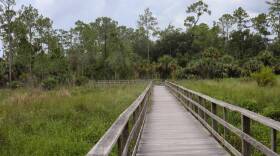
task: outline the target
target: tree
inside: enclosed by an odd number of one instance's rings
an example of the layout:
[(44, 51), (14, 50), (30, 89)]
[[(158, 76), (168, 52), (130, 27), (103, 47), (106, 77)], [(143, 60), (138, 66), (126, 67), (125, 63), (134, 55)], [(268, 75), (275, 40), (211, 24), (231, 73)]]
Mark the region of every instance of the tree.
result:
[(269, 30), (268, 32), (269, 25), (268, 16), (266, 14), (262, 13), (260, 14), (256, 17), (252, 19), (252, 21), (254, 29), (256, 29), (260, 35), (263, 35), (266, 39), (266, 36), (270, 34)]
[(19, 12), (19, 19), (22, 24), (21, 26), (23, 26), (26, 28), (27, 38), (30, 46), (29, 50), (29, 54), (27, 54), (29, 67), (30, 80), (32, 81), (33, 73), (33, 66), (35, 54), (36, 53), (35, 48), (36, 41), (35, 38), (37, 34), (38, 36), (36, 29), (38, 27), (37, 22), (38, 18), (39, 20), (39, 15), (38, 10), (29, 5), (30, 6), (22, 6), (22, 8)]
[(158, 30), (157, 24), (158, 26), (157, 18), (153, 16), (153, 14), (148, 7), (146, 10), (145, 8), (144, 14), (139, 16), (138, 25), (139, 28), (143, 28), (146, 34), (147, 42), (147, 58), (149, 62), (150, 60), (150, 35), (153, 34), (151, 35), (155, 36)]
[(270, 0), (272, 1), (267, 1), (267, 4), (270, 6), (269, 11), (269, 20), (271, 24), (273, 30), (276, 34), (278, 39), (280, 39), (280, 0)]
[(222, 33), (224, 37), (226, 40), (227, 42), (229, 39), (229, 32), (231, 28), (232, 28), (235, 23), (236, 22), (234, 17), (232, 15), (228, 14), (224, 14), (220, 19), (219, 17), (219, 21), (218, 23), (222, 29)]
[(15, 6), (15, 0), (0, 0), (0, 16), (1, 32), (1, 36), (3, 40), (5, 45), (4, 46), (6, 49), (8, 62), (9, 70), (9, 81), (11, 84), (12, 78), (12, 74), (13, 56), (13, 34), (13, 21), (16, 14), (17, 13), (13, 10), (13, 6)]
[(241, 7), (240, 7), (234, 11), (233, 16), (236, 19), (237, 25), (238, 30), (241, 31), (245, 28), (248, 28), (247, 23), (248, 25), (249, 20), (249, 16), (247, 12)]
[(189, 14), (193, 14), (195, 15), (187, 16), (187, 17), (184, 23), (184, 24), (187, 28), (191, 27), (196, 26), (199, 21), (200, 17), (204, 14), (207, 13), (205, 14), (211, 15), (211, 11), (208, 9), (208, 5), (201, 0), (198, 0), (200, 1), (194, 3), (187, 8), (186, 13)]

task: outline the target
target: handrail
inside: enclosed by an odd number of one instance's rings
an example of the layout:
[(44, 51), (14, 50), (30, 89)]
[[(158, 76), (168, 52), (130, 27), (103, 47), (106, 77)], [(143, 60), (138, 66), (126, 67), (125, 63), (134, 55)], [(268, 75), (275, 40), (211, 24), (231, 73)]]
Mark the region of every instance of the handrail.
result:
[[(166, 81), (166, 85), (171, 91), (184, 105), (213, 135), (216, 139), (220, 141), (233, 155), (237, 155), (239, 156), (243, 155), (247, 156), (251, 155), (251, 146), (262, 152), (263, 154), (271, 156), (278, 156), (277, 151), (277, 134), (280, 130), (280, 122), (265, 117), (258, 114), (237, 106), (232, 105), (228, 103), (212, 98), (201, 93), (196, 92), (178, 85), (172, 82)], [(270, 128), (271, 130), (271, 148), (264, 145), (251, 136), (250, 133), (251, 132), (250, 127), (251, 120), (257, 121), (257, 122)], [(242, 151), (240, 152), (228, 142), (225, 137), (229, 130), (230, 131), (239, 137), (242, 141)], [(240, 113), (241, 115), (242, 126), (241, 130), (238, 128), (227, 122), (227, 117), (228, 111)], [(223, 118), (220, 118), (217, 114), (217, 106), (223, 108)], [(218, 123), (224, 127), (223, 136), (220, 135), (218, 131)], [(209, 102), (211, 105), (211, 112), (205, 106), (205, 102)], [(207, 116), (211, 118), (211, 126), (207, 121)]]
[[(118, 141), (118, 152), (119, 156), (124, 155), (126, 155), (131, 152), (129, 147), (128, 146), (132, 144), (133, 140), (136, 140), (135, 143), (134, 147), (138, 146), (138, 141), (140, 137), (144, 122), (145, 122), (145, 115), (147, 110), (147, 106), (149, 102), (151, 91), (152, 83), (150, 82), (148, 86), (140, 96), (133, 102), (131, 106), (126, 109), (118, 118), (102, 137), (94, 147), (88, 152), (87, 156), (108, 156), (111, 152), (113, 148), (116, 144)], [(134, 127), (130, 128), (130, 126), (131, 125)], [(136, 149), (138, 148), (133, 148)]]

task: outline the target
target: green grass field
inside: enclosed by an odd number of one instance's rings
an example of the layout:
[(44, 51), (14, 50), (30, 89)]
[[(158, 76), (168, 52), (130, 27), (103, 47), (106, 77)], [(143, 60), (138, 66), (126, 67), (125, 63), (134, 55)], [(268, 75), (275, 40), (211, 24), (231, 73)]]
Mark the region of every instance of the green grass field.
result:
[[(272, 118), (276, 120), (280, 120), (280, 78), (278, 78), (278, 84), (272, 87), (259, 87), (256, 82), (252, 80), (236, 79), (211, 80), (189, 80), (179, 81), (178, 83), (185, 87), (205, 94), (218, 99), (231, 103), (261, 114)], [(278, 110), (279, 114), (276, 114)]]
[(120, 114), (123, 111), (137, 98), (147, 85), (141, 84), (131, 86), (124, 85), (110, 88), (100, 87), (96, 87), (89, 85), (85, 87), (63, 88), (48, 92), (37, 89), (27, 90), (28, 89), (10, 90), (0, 90), (0, 156), (16, 155), (27, 156), (34, 155), (39, 156), (44, 155), (85, 155), (106, 131)]

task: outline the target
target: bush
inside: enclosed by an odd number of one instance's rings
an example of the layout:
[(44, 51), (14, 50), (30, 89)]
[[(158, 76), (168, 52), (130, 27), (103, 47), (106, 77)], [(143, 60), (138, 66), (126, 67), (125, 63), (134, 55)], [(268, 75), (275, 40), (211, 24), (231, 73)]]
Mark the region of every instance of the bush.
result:
[(21, 82), (17, 81), (13, 81), (9, 84), (10, 88), (14, 89), (19, 88), (23, 86)]
[(274, 74), (272, 69), (268, 67), (263, 67), (260, 72), (259, 72), (252, 74), (252, 78), (256, 80), (259, 86), (272, 86), (276, 84), (276, 75)]
[[(280, 75), (280, 63), (276, 64), (274, 67), (274, 73), (278, 75)], [(278, 61), (279, 62), (280, 62), (280, 60)]]
[(81, 77), (77, 77), (75, 81), (75, 85), (80, 86), (85, 84), (88, 83), (88, 78), (83, 76), (79, 76)]
[(55, 88), (58, 84), (58, 82), (55, 78), (51, 77), (48, 78), (42, 81), (42, 85), (41, 85), (43, 89), (47, 90), (51, 90)]
[(248, 61), (244, 64), (243, 69), (244, 67), (243, 75), (246, 76), (250, 76), (251, 74), (252, 73), (259, 72), (264, 66), (262, 62), (255, 59), (252, 59)]
[(264, 114), (263, 112), (264, 116), (266, 116), (275, 120), (280, 121), (280, 108), (275, 106), (272, 106), (268, 107), (264, 109)]

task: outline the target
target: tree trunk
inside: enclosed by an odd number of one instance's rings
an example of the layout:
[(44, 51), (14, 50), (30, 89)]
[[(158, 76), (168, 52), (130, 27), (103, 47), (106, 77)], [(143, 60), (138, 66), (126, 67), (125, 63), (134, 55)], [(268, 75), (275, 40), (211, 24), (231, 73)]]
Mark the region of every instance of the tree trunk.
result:
[(13, 60), (11, 59), (13, 59), (12, 44), (12, 38), (10, 26), (11, 22), (10, 18), (8, 21), (8, 26), (9, 26), (8, 30), (9, 42), (9, 49), (8, 56), (9, 70), (9, 82), (11, 85), (12, 79), (12, 66)]

